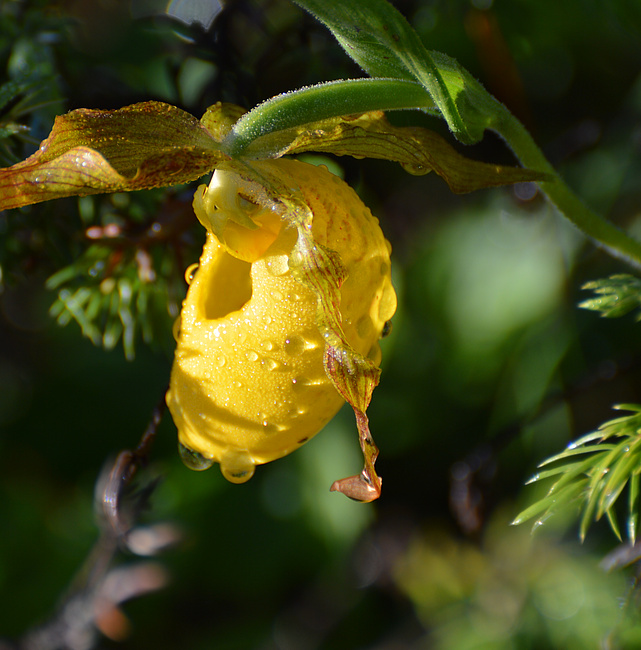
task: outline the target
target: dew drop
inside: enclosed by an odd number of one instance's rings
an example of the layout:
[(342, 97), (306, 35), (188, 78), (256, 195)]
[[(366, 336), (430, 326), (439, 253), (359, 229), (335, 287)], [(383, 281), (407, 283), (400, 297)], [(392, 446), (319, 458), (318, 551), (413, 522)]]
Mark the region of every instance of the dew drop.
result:
[(272, 358), (266, 357), (265, 357), (261, 360), (261, 363), (268, 371), (272, 371), (276, 370), (279, 366), (278, 362)]
[(427, 166), (419, 164), (400, 163), (403, 169), (410, 174), (415, 175), (423, 175), (427, 174), (430, 170)]
[(269, 434), (274, 433), (278, 430), (277, 429), (276, 425), (265, 420), (263, 420), (262, 425), (264, 433)]
[(202, 471), (210, 468), (214, 463), (214, 461), (205, 457), (201, 454), (189, 448), (181, 443), (179, 443), (179, 454), (183, 463), (189, 468), (196, 471)]
[(265, 341), (261, 341), (260, 346), (262, 350), (269, 352), (273, 350), (274, 348), (274, 344), (269, 340), (263, 340)]
[(312, 383), (306, 378), (302, 377), (297, 377), (292, 380), (292, 388), (295, 392), (299, 392), (303, 390)]
[(286, 339), (283, 347), (285, 351), (288, 355), (293, 357), (298, 356), (305, 351), (305, 340), (302, 336), (298, 335), (291, 335)]
[(198, 269), (199, 265), (198, 263), (193, 263), (195, 264), (192, 264), (186, 269), (185, 274), (185, 280), (189, 286), (192, 282)]
[(220, 466), (223, 476), (229, 481), (233, 483), (243, 483), (251, 479), (255, 471), (255, 466), (247, 452), (229, 452), (220, 462)]
[(222, 354), (221, 354), (216, 357), (215, 362), (217, 367), (220, 368), (224, 367), (224, 366), (226, 362), (226, 357)]
[(271, 291), (270, 294), (274, 301), (279, 301), (279, 302), (283, 300), (283, 294), (279, 291)]
[(245, 354), (246, 357), (249, 361), (254, 362), (258, 360), (259, 356), (254, 350), (248, 350)]
[(283, 275), (289, 271), (288, 258), (286, 255), (279, 255), (271, 257), (266, 263), (266, 266), (269, 273), (274, 276), (278, 277)]

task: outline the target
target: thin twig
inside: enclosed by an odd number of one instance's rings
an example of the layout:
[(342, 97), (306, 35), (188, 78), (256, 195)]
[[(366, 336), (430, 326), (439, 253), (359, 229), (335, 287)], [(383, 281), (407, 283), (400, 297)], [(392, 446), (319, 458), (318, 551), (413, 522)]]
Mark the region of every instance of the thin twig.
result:
[(179, 539), (178, 531), (166, 525), (158, 524), (145, 531), (146, 545), (136, 544), (136, 525), (140, 514), (148, 502), (151, 493), (158, 483), (158, 478), (134, 491), (131, 483), (138, 470), (148, 464), (152, 446), (165, 409), (164, 390), (163, 397), (154, 410), (149, 424), (135, 449), (121, 452), (113, 462), (107, 464), (99, 476), (96, 487), (96, 510), (100, 535), (54, 615), (48, 622), (29, 631), (15, 644), (0, 640), (0, 650), (90, 650), (96, 647), (100, 632), (115, 640), (123, 639), (128, 631), (128, 621), (119, 608), (120, 604), (128, 599), (162, 588), (169, 578), (162, 566), (154, 562), (139, 562), (132, 564), (114, 566), (115, 558), (122, 549), (138, 554), (152, 554)]

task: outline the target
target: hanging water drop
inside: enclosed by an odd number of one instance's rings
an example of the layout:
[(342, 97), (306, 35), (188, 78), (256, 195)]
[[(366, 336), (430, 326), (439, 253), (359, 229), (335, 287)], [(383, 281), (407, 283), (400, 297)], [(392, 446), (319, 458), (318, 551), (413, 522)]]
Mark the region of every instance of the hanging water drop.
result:
[(220, 461), (220, 466), (223, 476), (229, 481), (233, 483), (244, 483), (251, 479), (255, 471), (255, 465), (248, 453), (240, 450), (240, 452), (228, 452)]
[(179, 452), (182, 462), (190, 469), (198, 471), (202, 471), (210, 468), (214, 463), (214, 461), (205, 457), (201, 454), (189, 448), (181, 443), (178, 444)]
[(189, 286), (192, 282), (198, 269), (199, 265), (198, 263), (194, 263), (187, 267), (185, 274), (185, 280)]

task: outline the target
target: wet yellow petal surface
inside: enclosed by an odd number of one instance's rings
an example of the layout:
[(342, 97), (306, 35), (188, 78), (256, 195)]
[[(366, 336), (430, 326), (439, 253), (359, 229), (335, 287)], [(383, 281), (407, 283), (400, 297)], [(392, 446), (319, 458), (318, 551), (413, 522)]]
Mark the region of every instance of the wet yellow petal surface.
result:
[[(217, 211), (218, 233), (225, 243), (224, 247), (208, 227), (207, 243), (186, 298), (179, 323), (178, 343), (167, 401), (178, 430), (184, 458), (195, 468), (204, 468), (217, 461), (227, 479), (240, 483), (251, 478), (255, 466), (289, 454), (321, 430), (344, 402), (324, 369), (325, 341), (318, 323), (318, 295), (291, 272), (290, 259), (297, 235), (287, 222), (287, 215), (278, 216), (255, 201), (235, 171), (224, 170), (221, 177), (212, 179), (209, 192), (196, 193), (195, 207), (205, 225), (209, 223), (202, 211)], [(345, 338), (355, 352), (380, 363), (378, 342), (385, 323), (395, 311), (396, 299), (390, 278), (389, 246), (373, 216), (350, 187), (325, 169), (297, 161), (281, 160), (254, 163), (255, 168), (288, 179), (291, 188), (313, 213), (312, 228), (313, 241), (337, 254), (347, 275), (340, 289), (340, 315)], [(254, 224), (241, 225), (248, 217)]]

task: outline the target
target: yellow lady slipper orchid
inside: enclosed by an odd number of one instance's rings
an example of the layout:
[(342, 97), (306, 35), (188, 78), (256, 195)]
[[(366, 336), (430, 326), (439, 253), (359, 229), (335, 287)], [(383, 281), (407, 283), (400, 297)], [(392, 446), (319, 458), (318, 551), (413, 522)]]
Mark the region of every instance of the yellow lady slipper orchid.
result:
[[(178, 345), (167, 401), (179, 431), (182, 456), (191, 467), (203, 469), (218, 461), (225, 476), (236, 483), (250, 479), (255, 467), (289, 453), (318, 432), (346, 400), (354, 410), (364, 462), (362, 473), (336, 481), (331, 488), (363, 502), (379, 497), (382, 483), (374, 468), (378, 450), (371, 436), (366, 412), (380, 374), (378, 340), (397, 303), (390, 281), (389, 247), (375, 220), (350, 188), (324, 169), (280, 158), (312, 151), (396, 161), (413, 174), (436, 172), (457, 192), (544, 178), (539, 172), (466, 160), (439, 135), (420, 127), (393, 127), (379, 110), (355, 113), (347, 107), (360, 105), (359, 93), (384, 90), (394, 109), (413, 106), (406, 93), (415, 98), (416, 84), (407, 81), (366, 79), (325, 84), (275, 98), (247, 113), (238, 106), (216, 103), (199, 119), (171, 105), (148, 101), (112, 111), (78, 109), (57, 118), (49, 136), (31, 157), (0, 171), (0, 209), (14, 208), (64, 197), (136, 190), (190, 182), (215, 169), (210, 186), (200, 186), (194, 201), (195, 212), (208, 231), (207, 244), (187, 296), (178, 327)], [(333, 109), (316, 120), (317, 93), (334, 97)], [(82, 313), (82, 324), (96, 318)]]
[[(340, 288), (340, 326), (348, 349), (378, 365), (381, 357), (378, 340), (396, 308), (396, 296), (390, 280), (390, 247), (374, 217), (351, 188), (327, 169), (292, 160), (283, 159), (251, 163), (258, 175), (284, 183), (308, 207), (313, 219), (296, 230), (290, 206), (284, 214), (260, 197), (260, 186), (251, 186), (232, 165), (220, 165), (208, 188), (201, 186), (194, 202), (196, 214), (208, 230), (205, 248), (187, 294), (178, 325), (178, 339), (167, 402), (178, 429), (183, 458), (195, 469), (205, 469), (217, 461), (225, 478), (240, 484), (253, 476), (255, 465), (266, 463), (292, 452), (320, 431), (344, 403), (327, 368), (326, 345), (332, 336), (319, 317), (319, 292), (310, 285), (309, 276), (317, 278), (318, 287), (336, 280)], [(297, 245), (306, 232), (315, 248), (337, 254), (346, 276), (343, 282), (333, 269), (315, 267), (304, 282), (298, 272)]]

